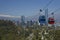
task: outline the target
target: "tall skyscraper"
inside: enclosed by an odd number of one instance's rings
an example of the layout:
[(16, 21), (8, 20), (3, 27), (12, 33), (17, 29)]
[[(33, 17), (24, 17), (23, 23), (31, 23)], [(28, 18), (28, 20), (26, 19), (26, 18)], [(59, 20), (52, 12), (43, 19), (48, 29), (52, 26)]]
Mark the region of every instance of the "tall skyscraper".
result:
[(21, 25), (24, 26), (25, 24), (25, 16), (21, 16)]

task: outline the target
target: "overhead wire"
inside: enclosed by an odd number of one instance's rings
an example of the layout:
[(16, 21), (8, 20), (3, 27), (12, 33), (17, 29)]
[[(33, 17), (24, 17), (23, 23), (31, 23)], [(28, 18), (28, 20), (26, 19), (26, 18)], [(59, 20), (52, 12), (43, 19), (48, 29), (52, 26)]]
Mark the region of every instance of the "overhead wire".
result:
[[(59, 11), (60, 11), (60, 8), (57, 9), (51, 12), (52, 15), (53, 12), (55, 16), (56, 14), (55, 13)], [(49, 15), (50, 15), (50, 14), (49, 13)]]
[(48, 2), (49, 3), (45, 5), (47, 6), (43, 7), (43, 9), (39, 11), (46, 10), (44, 9), (46, 8), (55, 0), (51, 0)]
[(59, 8), (54, 11), (54, 12), (58, 12), (60, 9), (60, 8)]
[(46, 4), (46, 5), (43, 9), (43, 10), (47, 8), (54, 0), (50, 0), (48, 4)]
[[(44, 10), (55, 0), (50, 0), (49, 3), (42, 9)], [(50, 13), (52, 11), (53, 13), (54, 11), (54, 13), (59, 11), (60, 9), (60, 8), (57, 8), (57, 9), (53, 11), (51, 9)]]

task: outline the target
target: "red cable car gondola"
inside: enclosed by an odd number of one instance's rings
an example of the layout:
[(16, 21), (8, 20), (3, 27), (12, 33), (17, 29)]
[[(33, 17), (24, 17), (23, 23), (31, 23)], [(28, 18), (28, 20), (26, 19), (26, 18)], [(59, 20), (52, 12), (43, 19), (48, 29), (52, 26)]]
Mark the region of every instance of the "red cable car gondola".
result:
[(48, 20), (49, 25), (50, 24), (54, 24), (55, 21), (53, 20), (55, 19), (50, 17)]

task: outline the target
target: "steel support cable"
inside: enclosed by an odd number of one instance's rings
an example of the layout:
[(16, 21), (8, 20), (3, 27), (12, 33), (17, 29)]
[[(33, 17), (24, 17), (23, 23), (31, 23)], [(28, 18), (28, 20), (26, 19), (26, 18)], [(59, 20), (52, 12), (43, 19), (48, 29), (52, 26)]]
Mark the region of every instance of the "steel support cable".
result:
[(46, 4), (46, 6), (42, 9), (44, 10), (55, 0), (50, 0), (48, 4)]
[(60, 9), (60, 8), (59, 8), (54, 11), (54, 12), (58, 12)]
[(54, 8), (57, 10), (52, 11), (54, 10), (50, 10), (49, 13), (52, 12), (58, 12), (60, 9), (60, 8), (56, 8), (58, 9)]
[(57, 9), (51, 12), (52, 13), (54, 13), (60, 11), (60, 8)]
[(46, 8), (55, 0), (50, 0), (48, 4), (42, 9), (39, 10), (41, 11), (46, 9), (44, 8)]

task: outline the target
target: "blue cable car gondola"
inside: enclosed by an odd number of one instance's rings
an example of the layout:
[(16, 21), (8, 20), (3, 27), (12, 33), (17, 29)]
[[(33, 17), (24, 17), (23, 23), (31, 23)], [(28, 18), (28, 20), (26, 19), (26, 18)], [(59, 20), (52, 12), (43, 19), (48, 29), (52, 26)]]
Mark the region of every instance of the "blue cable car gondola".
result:
[(45, 24), (46, 22), (46, 20), (44, 15), (40, 16), (39, 17), (39, 23), (41, 24)]

